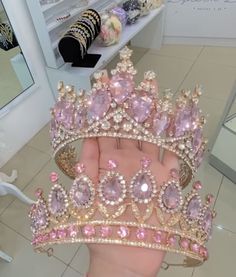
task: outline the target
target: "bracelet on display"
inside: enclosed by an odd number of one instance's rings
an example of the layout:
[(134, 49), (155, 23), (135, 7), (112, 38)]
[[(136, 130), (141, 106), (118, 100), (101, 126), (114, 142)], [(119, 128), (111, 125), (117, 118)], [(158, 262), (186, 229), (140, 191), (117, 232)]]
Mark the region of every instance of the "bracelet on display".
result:
[(94, 26), (97, 34), (100, 32), (101, 24), (98, 24), (96, 21), (91, 15), (87, 14), (82, 16), (84, 17), (82, 18), (85, 18), (91, 22)]
[(58, 16), (56, 18), (57, 21), (63, 21), (67, 19), (72, 15), (68, 12), (69, 13), (65, 13)]
[(67, 34), (62, 38), (72, 38), (78, 42), (79, 42), (81, 53), (81, 54), (82, 59), (85, 55), (86, 51), (86, 45), (82, 37), (71, 35), (73, 34)]
[(96, 11), (92, 9), (90, 9), (86, 10), (83, 14), (88, 14), (93, 16), (99, 24), (101, 23), (101, 19), (99, 13)]
[(80, 21), (81, 22), (87, 25), (89, 29), (90, 27), (91, 29), (91, 31), (94, 35), (94, 37), (96, 33), (95, 26), (90, 20), (84, 17), (82, 17)]

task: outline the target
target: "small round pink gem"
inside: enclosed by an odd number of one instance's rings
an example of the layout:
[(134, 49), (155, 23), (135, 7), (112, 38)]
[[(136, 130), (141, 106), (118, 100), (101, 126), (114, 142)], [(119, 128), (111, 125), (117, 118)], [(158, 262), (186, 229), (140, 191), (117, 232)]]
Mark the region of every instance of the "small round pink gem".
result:
[(203, 189), (202, 188), (202, 183), (200, 181), (196, 181), (193, 185), (193, 188), (198, 191), (199, 190)]
[(63, 239), (67, 237), (67, 231), (64, 229), (59, 229), (57, 232), (57, 237), (61, 239)]
[(153, 238), (155, 242), (160, 244), (165, 242), (166, 234), (165, 232), (160, 231), (156, 231), (153, 237)]
[(141, 166), (144, 168), (148, 168), (149, 167), (151, 163), (151, 159), (147, 158), (148, 157), (143, 157), (141, 160)]
[(77, 163), (75, 166), (76, 173), (79, 174), (83, 173), (85, 170), (85, 165), (82, 163)]
[(41, 188), (37, 188), (39, 189), (36, 189), (35, 194), (35, 196), (39, 198), (41, 195), (42, 197), (43, 191)]
[(205, 247), (201, 246), (200, 246), (199, 250), (199, 254), (206, 260), (208, 259), (208, 251)]
[(191, 251), (193, 251), (195, 253), (199, 253), (199, 250), (200, 246), (196, 243), (191, 243), (190, 246)]
[(136, 233), (136, 237), (140, 240), (144, 240), (147, 236), (147, 232), (144, 228), (140, 228), (138, 229), (137, 229)]
[(49, 233), (45, 233), (43, 236), (43, 240), (44, 242), (49, 240), (50, 236)]
[(177, 239), (175, 235), (170, 235), (167, 240), (168, 244), (168, 245), (172, 246), (176, 246), (175, 245), (177, 241)]
[(123, 239), (124, 238), (128, 237), (130, 233), (129, 228), (125, 226), (120, 226), (117, 232), (118, 236)]
[(50, 233), (50, 239), (51, 239), (53, 240), (57, 238), (57, 232), (54, 230), (53, 229)]
[(52, 183), (56, 183), (58, 180), (58, 174), (55, 172), (51, 172), (50, 176), (50, 180)]
[(188, 239), (182, 238), (184, 239), (181, 239), (179, 243), (181, 248), (184, 250), (188, 250), (189, 249), (190, 241)]
[(214, 196), (212, 194), (208, 194), (206, 197), (206, 201), (210, 204), (212, 204), (214, 200)]
[(178, 180), (180, 178), (179, 173), (179, 171), (177, 169), (173, 168), (170, 170), (170, 173), (171, 177)]
[(109, 170), (113, 170), (113, 169), (117, 168), (118, 164), (115, 160), (109, 159), (108, 162), (108, 168)]
[(102, 238), (106, 238), (110, 236), (111, 236), (112, 232), (112, 228), (109, 226), (101, 226), (100, 231), (100, 235)]
[(94, 226), (90, 225), (86, 225), (84, 226), (82, 231), (85, 236), (87, 237), (91, 237), (95, 235), (95, 230)]
[(73, 225), (72, 225), (68, 227), (68, 233), (70, 237), (75, 238), (77, 235), (77, 227)]

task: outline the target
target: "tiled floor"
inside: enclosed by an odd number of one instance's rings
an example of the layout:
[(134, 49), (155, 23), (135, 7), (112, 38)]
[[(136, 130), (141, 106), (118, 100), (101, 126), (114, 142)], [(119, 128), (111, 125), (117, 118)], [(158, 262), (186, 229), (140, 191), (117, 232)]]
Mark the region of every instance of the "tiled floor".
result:
[[(213, 138), (216, 127), (236, 76), (236, 48), (178, 46), (170, 46), (166, 45), (159, 51), (137, 51), (135, 55), (135, 61), (139, 72), (137, 78), (141, 78), (144, 70), (152, 68), (157, 71), (161, 89), (169, 87), (175, 91), (184, 87), (193, 87), (195, 83), (201, 82), (205, 88), (205, 92), (200, 102), (202, 109), (209, 113), (208, 122), (206, 133), (210, 140)], [(49, 258), (44, 255), (34, 254), (30, 245), (30, 233), (27, 215), (28, 207), (24, 204), (10, 196), (0, 197), (0, 248), (12, 255), (14, 259), (11, 264), (0, 261), (0, 276), (7, 277), (26, 277), (30, 276), (71, 277), (82, 276), (87, 270), (89, 258), (86, 246), (82, 245), (61, 246), (56, 248), (53, 257)], [(204, 184), (204, 193), (211, 191), (217, 196), (215, 204), (215, 208), (218, 214), (214, 228), (214, 235), (209, 244), (211, 256), (209, 262), (197, 269), (171, 268), (167, 271), (162, 270), (158, 276), (163, 277), (210, 277), (235, 276), (236, 223), (235, 219), (236, 205), (236, 186), (220, 174), (205, 161), (197, 174)], [(50, 148), (48, 134), (48, 124), (24, 147), (0, 170), (9, 174), (14, 167), (18, 170), (19, 177), (15, 184), (32, 198), (36, 187), (40, 186), (49, 191), (48, 180), (48, 173), (56, 168), (54, 161), (50, 158)], [(63, 176), (63, 183), (68, 185), (68, 179)], [(172, 255), (168, 255), (167, 259), (176, 258)]]

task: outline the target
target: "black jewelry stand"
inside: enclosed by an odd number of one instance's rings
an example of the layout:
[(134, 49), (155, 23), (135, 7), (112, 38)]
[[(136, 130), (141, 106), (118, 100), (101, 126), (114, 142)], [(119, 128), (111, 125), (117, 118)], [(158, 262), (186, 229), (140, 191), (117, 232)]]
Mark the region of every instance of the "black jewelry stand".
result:
[(101, 54), (86, 54), (84, 57), (79, 60), (75, 61), (72, 63), (72, 67), (86, 67), (91, 68), (95, 67), (97, 63), (101, 56)]

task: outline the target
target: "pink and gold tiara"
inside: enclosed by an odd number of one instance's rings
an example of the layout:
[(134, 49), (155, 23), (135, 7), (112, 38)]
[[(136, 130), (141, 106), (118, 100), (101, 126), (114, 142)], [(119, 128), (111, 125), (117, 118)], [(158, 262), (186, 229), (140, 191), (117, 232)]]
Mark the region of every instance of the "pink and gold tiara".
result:
[(93, 86), (91, 92), (87, 94), (82, 90), (77, 94), (72, 86), (65, 86), (61, 81), (58, 86), (59, 94), (59, 99), (52, 111), (53, 117), (51, 125), (51, 132), (52, 144), (54, 151), (55, 159), (62, 171), (72, 178), (75, 178), (74, 168), (75, 160), (75, 154), (73, 149), (69, 146), (71, 143), (80, 139), (92, 137), (105, 137), (124, 138), (138, 140), (142, 142), (148, 142), (173, 152), (178, 156), (181, 162), (180, 183), (184, 187), (190, 182), (202, 160), (207, 141), (203, 137), (202, 131), (205, 123), (205, 119), (198, 107), (198, 103), (201, 92), (199, 87), (196, 87), (193, 93), (189, 91), (183, 91), (173, 104), (171, 91), (166, 90), (163, 98), (160, 97), (155, 79), (155, 73), (150, 71), (146, 72), (144, 81), (135, 89), (134, 76), (136, 72), (130, 59), (132, 52), (126, 47), (120, 53), (121, 60), (117, 65), (116, 69), (111, 71), (113, 77), (109, 80), (103, 76), (103, 71), (95, 74), (96, 81)]
[[(59, 84), (59, 99), (52, 111), (51, 136), (55, 159), (61, 170), (74, 180), (68, 192), (59, 182), (59, 176), (55, 173), (51, 174), (52, 189), (46, 202), (42, 190), (37, 190), (38, 201), (32, 207), (30, 212), (31, 226), (33, 233), (33, 244), (36, 250), (42, 250), (45, 246), (53, 244), (82, 242), (87, 243), (100, 243), (125, 245), (150, 248), (179, 253), (189, 257), (184, 261), (184, 266), (200, 264), (208, 258), (208, 252), (205, 245), (211, 235), (212, 223), (215, 214), (210, 208), (213, 196), (207, 195), (205, 204), (201, 201), (199, 193), (201, 182), (194, 182), (192, 190), (185, 198), (182, 194), (182, 190), (192, 179), (202, 159), (206, 144), (202, 134), (202, 130), (205, 120), (197, 106), (200, 93), (198, 86), (193, 93), (182, 91), (180, 96), (172, 104), (170, 91), (166, 91), (163, 99), (159, 96), (154, 73), (149, 71), (145, 75), (145, 79), (136, 89), (134, 83), (134, 76), (136, 72), (130, 59), (131, 51), (126, 47), (120, 53), (121, 61), (113, 71), (111, 79), (99, 72), (95, 75), (96, 80), (90, 93), (86, 94), (82, 90), (77, 94), (72, 86), (64, 87), (63, 82)], [(107, 173), (100, 178), (98, 184), (94, 184), (86, 173), (86, 168), (77, 160), (76, 149), (71, 145), (77, 140), (92, 137), (107, 137), (133, 139), (142, 142), (148, 142), (173, 152), (178, 156), (181, 164), (180, 172), (172, 169), (167, 180), (159, 185), (150, 169), (151, 161), (145, 156), (140, 162), (140, 169), (129, 182), (119, 171), (119, 165), (112, 159), (108, 161)]]

